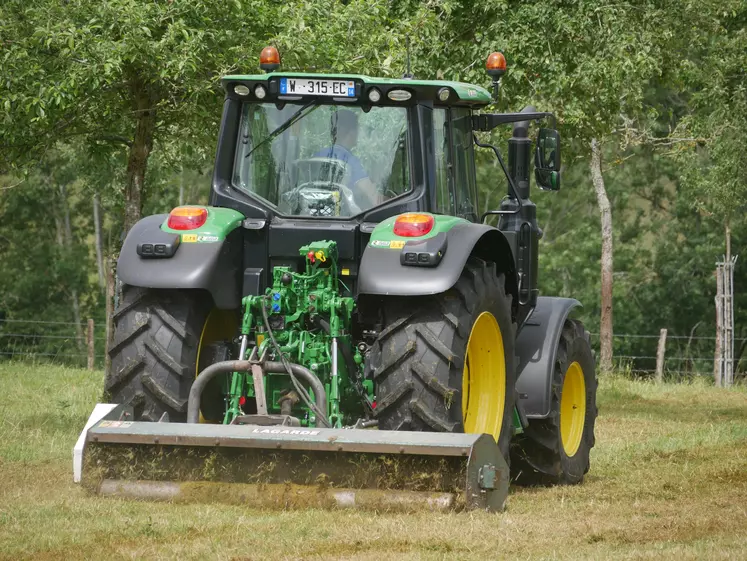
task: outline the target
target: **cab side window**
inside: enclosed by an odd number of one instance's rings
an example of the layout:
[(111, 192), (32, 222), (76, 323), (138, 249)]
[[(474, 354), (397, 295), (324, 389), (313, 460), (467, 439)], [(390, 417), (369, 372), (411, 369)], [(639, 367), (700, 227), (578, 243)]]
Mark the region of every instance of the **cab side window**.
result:
[(453, 195), (451, 167), (449, 122), (447, 109), (436, 107), (433, 111), (433, 138), (436, 167), (436, 213), (454, 216), (455, 210), (455, 203)]
[(436, 167), (436, 205), (438, 213), (461, 217), (474, 222), (479, 219), (478, 210), (476, 181), (474, 165), (474, 152), (471, 119), (471, 111), (466, 108), (435, 108), (433, 114), (433, 133)]
[(466, 108), (451, 108), (452, 139), (453, 155), (456, 197), (456, 215), (472, 221), (478, 221), (478, 204), (475, 171), (473, 136), (471, 120), (471, 111)]

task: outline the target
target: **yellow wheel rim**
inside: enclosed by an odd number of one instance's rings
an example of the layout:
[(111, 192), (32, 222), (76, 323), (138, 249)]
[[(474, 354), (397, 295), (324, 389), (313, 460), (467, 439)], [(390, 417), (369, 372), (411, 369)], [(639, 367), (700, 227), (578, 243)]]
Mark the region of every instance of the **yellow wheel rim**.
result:
[(479, 315), (472, 328), (468, 341), (462, 383), (462, 409), (465, 433), (484, 433), (492, 435), (497, 442), (502, 430), (506, 392), (506, 370), (503, 341), (500, 328), (494, 316), (488, 312), (484, 312)]
[[(227, 340), (231, 340), (237, 332), (237, 319), (232, 311), (215, 308), (208, 314), (202, 330), (199, 341), (195, 369), (195, 378), (209, 364), (201, 364), (200, 359), (203, 347), (208, 345), (216, 341)], [(200, 412), (200, 422), (208, 422), (204, 418)]]
[(568, 368), (564, 379), (561, 396), (560, 411), (560, 426), (561, 438), (564, 450), (567, 456), (571, 457), (577, 452), (583, 436), (586, 413), (586, 400), (585, 383), (583, 370), (578, 362), (573, 362)]

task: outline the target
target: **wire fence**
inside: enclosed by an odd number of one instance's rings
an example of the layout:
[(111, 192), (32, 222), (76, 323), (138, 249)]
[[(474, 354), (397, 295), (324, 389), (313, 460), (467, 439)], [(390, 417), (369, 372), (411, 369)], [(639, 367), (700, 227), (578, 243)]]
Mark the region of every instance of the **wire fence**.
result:
[[(712, 376), (714, 372), (716, 345), (716, 337), (667, 334), (664, 343), (662, 366), (664, 375), (670, 377)], [(661, 334), (630, 334), (621, 333), (613, 335), (613, 365), (616, 370), (647, 377), (655, 374), (657, 369), (657, 348), (661, 339)], [(747, 345), (747, 338), (735, 339), (735, 371), (740, 372), (740, 359)], [(592, 347), (599, 353), (599, 333), (591, 333)]]
[[(95, 368), (103, 368), (105, 355), (105, 324), (103, 320), (93, 323), (93, 348), (89, 345), (88, 322), (81, 323), (22, 319), (0, 319), (0, 360), (41, 360), (73, 366), (87, 367), (91, 356)], [(713, 376), (716, 337), (707, 336), (667, 335), (663, 364), (664, 374), (671, 377)], [(635, 334), (615, 333), (613, 337), (613, 355), (614, 367), (618, 370), (641, 376), (652, 376), (656, 371), (659, 334)], [(742, 352), (747, 346), (747, 339), (735, 339), (735, 363), (739, 372)], [(591, 342), (595, 352), (599, 353), (599, 333), (591, 333)]]
[(63, 365), (86, 367), (92, 364), (94, 368), (103, 368), (105, 355), (105, 321), (93, 322), (93, 331), (89, 334), (89, 321), (83, 323), (18, 319), (1, 319), (0, 324), (0, 360), (40, 360)]

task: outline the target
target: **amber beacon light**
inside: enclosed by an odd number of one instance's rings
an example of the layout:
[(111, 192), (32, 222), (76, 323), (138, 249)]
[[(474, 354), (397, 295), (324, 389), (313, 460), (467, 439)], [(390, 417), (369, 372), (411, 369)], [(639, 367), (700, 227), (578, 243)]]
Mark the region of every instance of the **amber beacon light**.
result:
[(493, 92), (493, 96), (497, 99), (500, 89), (500, 82), (502, 77), (505, 73), (507, 68), (506, 60), (504, 54), (500, 51), (496, 51), (489, 55), (486, 62), (486, 70), (488, 75), (492, 77)]
[(505, 57), (503, 53), (497, 50), (489, 55), (486, 62), (486, 68), (487, 72), (491, 77), (500, 79), (506, 71), (507, 66)]
[(260, 55), (260, 68), (266, 72), (270, 72), (276, 70), (280, 67), (280, 56), (278, 50), (272, 46), (267, 46), (262, 51)]

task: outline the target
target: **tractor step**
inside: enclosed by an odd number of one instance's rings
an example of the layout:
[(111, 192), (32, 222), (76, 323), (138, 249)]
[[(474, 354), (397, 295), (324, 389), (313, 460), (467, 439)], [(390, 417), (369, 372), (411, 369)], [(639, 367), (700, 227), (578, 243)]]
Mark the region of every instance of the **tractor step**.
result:
[(478, 509), (500, 512), (504, 507), (508, 491), (508, 468), (494, 440), (488, 435), (352, 429), (333, 429), (280, 426), (134, 422), (127, 406), (118, 405), (84, 431), (80, 438), (83, 443), (82, 482), (87, 489), (99, 494), (178, 501), (216, 501), (285, 508), (301, 506), (355, 507), (391, 510), (436, 509)]

